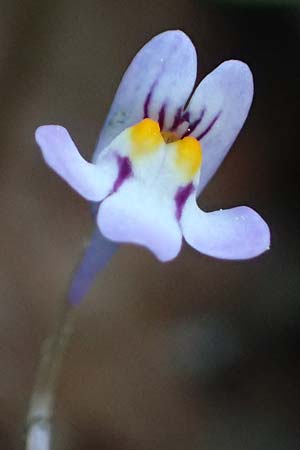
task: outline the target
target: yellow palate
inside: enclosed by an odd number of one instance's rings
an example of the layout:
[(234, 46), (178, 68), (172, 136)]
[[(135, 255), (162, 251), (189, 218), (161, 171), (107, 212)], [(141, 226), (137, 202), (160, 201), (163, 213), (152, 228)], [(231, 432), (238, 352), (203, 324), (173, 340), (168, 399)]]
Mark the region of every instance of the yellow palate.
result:
[(188, 179), (192, 179), (196, 174), (200, 168), (202, 161), (202, 152), (201, 145), (199, 141), (193, 137), (188, 136), (176, 142), (176, 164), (180, 169), (184, 173)]
[(185, 181), (189, 181), (192, 180), (199, 170), (202, 162), (202, 151), (200, 142), (193, 137), (189, 136), (179, 140), (178, 137), (175, 133), (168, 131), (161, 131), (158, 122), (148, 118), (147, 118), (130, 128), (130, 134), (132, 147), (131, 150), (131, 156), (133, 159), (145, 156), (153, 153), (159, 150), (163, 144), (166, 146), (168, 150), (174, 152), (175, 162), (176, 166), (184, 177)]
[(158, 122), (148, 118), (146, 118), (131, 128), (132, 152), (133, 157), (143, 156), (150, 153), (157, 151), (163, 142), (164, 142), (160, 132), (160, 128)]

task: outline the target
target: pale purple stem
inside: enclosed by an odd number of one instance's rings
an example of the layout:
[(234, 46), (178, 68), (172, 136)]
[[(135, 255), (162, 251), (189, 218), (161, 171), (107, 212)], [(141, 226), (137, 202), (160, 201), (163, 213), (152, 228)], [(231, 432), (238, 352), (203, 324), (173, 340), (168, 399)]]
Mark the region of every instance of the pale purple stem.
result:
[(71, 281), (68, 293), (68, 298), (71, 304), (78, 305), (88, 292), (91, 287), (94, 280), (95, 280), (96, 276), (105, 266), (110, 260), (113, 255), (118, 248), (118, 244), (115, 243), (104, 238), (99, 231), (97, 226), (92, 235), (88, 246), (85, 250), (84, 254), (78, 267), (76, 268)]

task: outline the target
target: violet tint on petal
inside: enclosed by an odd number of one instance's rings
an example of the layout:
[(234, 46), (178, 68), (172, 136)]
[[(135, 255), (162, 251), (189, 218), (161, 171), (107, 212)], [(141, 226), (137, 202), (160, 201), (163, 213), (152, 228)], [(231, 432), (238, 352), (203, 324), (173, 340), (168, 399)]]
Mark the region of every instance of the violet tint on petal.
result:
[(200, 210), (193, 199), (189, 199), (183, 211), (182, 217), (180, 222), (185, 240), (198, 251), (207, 255), (222, 259), (235, 260), (249, 259), (259, 255), (269, 249), (270, 245), (270, 232), (268, 226), (264, 221), (255, 211), (248, 207), (237, 207), (230, 209), (206, 213)]
[(86, 199), (92, 201), (100, 201), (110, 192), (112, 185), (112, 180), (116, 177), (117, 171), (117, 164), (112, 160), (101, 169), (94, 164), (87, 162), (79, 153), (67, 130), (61, 126), (55, 125), (45, 125), (38, 128), (35, 134), (36, 140), (42, 151), (45, 162), (75, 190)]
[(252, 102), (253, 94), (253, 80), (251, 72), (248, 66), (244, 63), (240, 61), (231, 60), (225, 62), (220, 65), (202, 80), (192, 97), (187, 109), (191, 122), (196, 121), (200, 116), (201, 120), (191, 133), (191, 135), (197, 137), (201, 142), (203, 154), (203, 163), (201, 171), (200, 182), (197, 191), (197, 195), (201, 192), (218, 168), (235, 140), (247, 117)]
[(195, 49), (189, 38), (181, 31), (174, 30), (162, 33), (154, 37), (138, 52), (125, 73), (116, 94), (104, 126), (100, 134), (99, 141), (94, 156), (94, 161), (101, 150), (105, 147), (120, 133), (126, 128), (141, 121), (145, 116), (160, 121), (161, 128), (171, 126), (178, 110), (184, 106), (191, 93), (196, 79), (197, 61)]

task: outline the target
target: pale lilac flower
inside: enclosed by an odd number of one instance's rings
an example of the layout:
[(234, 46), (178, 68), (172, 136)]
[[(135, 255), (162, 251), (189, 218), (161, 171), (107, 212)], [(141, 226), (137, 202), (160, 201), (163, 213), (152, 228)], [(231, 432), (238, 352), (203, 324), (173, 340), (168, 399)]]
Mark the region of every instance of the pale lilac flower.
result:
[[(253, 79), (248, 66), (240, 61), (226, 61), (203, 79), (190, 98), (196, 78), (197, 62), (195, 49), (189, 38), (182, 31), (167, 31), (155, 37), (139, 51), (124, 75), (101, 133), (92, 163), (85, 161), (80, 155), (67, 130), (57, 125), (40, 126), (36, 132), (36, 138), (46, 162), (83, 197), (99, 204), (96, 221), (101, 234), (107, 239), (114, 242), (127, 242), (143, 245), (153, 252), (160, 261), (167, 261), (176, 257), (182, 245), (182, 237), (194, 248), (204, 254), (223, 259), (247, 259), (257, 256), (269, 248), (270, 236), (268, 226), (256, 212), (248, 207), (239, 207), (207, 213), (198, 208), (196, 199), (223, 160), (246, 119), (253, 98)], [(105, 255), (109, 255), (111, 251), (108, 242), (96, 235), (93, 246), (88, 250), (85, 268), (89, 277), (95, 271), (92, 267), (103, 243)], [(100, 266), (104, 264), (105, 258), (98, 262)]]

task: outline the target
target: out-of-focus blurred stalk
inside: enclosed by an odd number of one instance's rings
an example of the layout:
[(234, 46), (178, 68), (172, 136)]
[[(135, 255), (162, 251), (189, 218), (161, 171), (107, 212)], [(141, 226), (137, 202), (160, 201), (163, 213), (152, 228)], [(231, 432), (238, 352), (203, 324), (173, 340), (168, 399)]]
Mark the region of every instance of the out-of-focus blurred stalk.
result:
[(53, 333), (46, 341), (42, 349), (42, 353), (37, 371), (36, 379), (31, 396), (29, 407), (26, 420), (25, 450), (51, 450), (52, 431), (51, 433), (54, 402), (58, 378), (63, 358), (72, 330), (73, 321), (76, 308), (66, 301), (61, 309)]

